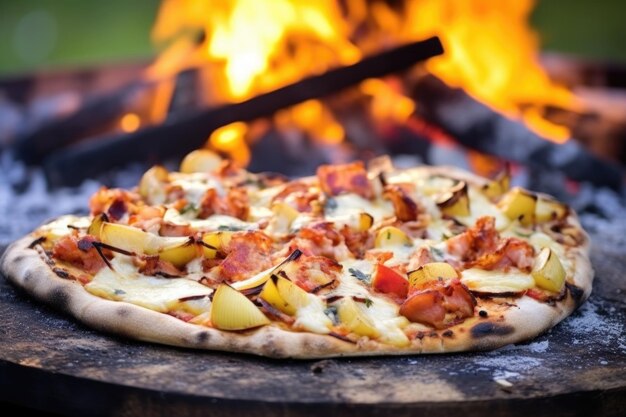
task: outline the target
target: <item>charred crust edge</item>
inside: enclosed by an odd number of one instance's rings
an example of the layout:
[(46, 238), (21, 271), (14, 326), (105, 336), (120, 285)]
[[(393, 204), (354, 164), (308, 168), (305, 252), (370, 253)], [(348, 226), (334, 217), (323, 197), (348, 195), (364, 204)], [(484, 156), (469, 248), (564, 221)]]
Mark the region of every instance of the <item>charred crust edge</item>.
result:
[(566, 287), (569, 293), (575, 304), (575, 308), (578, 308), (585, 300), (585, 291), (577, 286), (569, 283), (566, 283)]
[(481, 338), (491, 336), (503, 336), (511, 334), (514, 332), (514, 328), (509, 325), (503, 325), (490, 322), (483, 322), (479, 323), (472, 327), (470, 333), (472, 337), (477, 338)]

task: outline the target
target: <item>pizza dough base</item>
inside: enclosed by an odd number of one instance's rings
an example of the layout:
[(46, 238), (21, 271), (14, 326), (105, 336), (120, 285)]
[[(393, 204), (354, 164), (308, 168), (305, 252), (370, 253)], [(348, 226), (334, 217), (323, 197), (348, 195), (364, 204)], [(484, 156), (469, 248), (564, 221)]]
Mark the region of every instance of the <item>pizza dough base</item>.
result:
[[(138, 340), (190, 348), (248, 353), (267, 357), (308, 359), (347, 356), (367, 356), (439, 353), (494, 349), (506, 345), (531, 339), (551, 328), (570, 314), (588, 298), (591, 292), (593, 273), (589, 259), (589, 239), (585, 233), (585, 243), (579, 247), (566, 249), (575, 266), (573, 285), (568, 285), (565, 298), (550, 305), (526, 296), (504, 299), (512, 304), (500, 313), (492, 313), (490, 307), (495, 301), (480, 299), (478, 309), (482, 306), (490, 314), (485, 318), (475, 316), (447, 329), (433, 331), (413, 340), (409, 346), (400, 348), (363, 338), (357, 343), (350, 343), (328, 335), (283, 330), (274, 324), (252, 330), (231, 332), (188, 323), (168, 315), (124, 302), (107, 300), (90, 294), (77, 281), (59, 278), (44, 261), (37, 250), (28, 247), (36, 237), (28, 235), (9, 246), (0, 260), (0, 269), (12, 282), (40, 300), (62, 310), (92, 328)], [(450, 176), (479, 184), (485, 181), (476, 176), (450, 167), (428, 168), (430, 173)], [(572, 213), (567, 221), (582, 231), (576, 216)]]

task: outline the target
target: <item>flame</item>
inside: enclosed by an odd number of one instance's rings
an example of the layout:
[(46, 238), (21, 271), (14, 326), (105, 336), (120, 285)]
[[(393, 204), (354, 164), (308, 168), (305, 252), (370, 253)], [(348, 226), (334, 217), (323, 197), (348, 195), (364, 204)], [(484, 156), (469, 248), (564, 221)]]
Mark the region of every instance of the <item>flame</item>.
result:
[(133, 113), (126, 113), (120, 120), (120, 126), (122, 130), (127, 133), (131, 133), (135, 131), (140, 127), (141, 123), (141, 119), (137, 114)]
[[(197, 68), (208, 81), (204, 98), (211, 103), (240, 101), (334, 67), (351, 64), (368, 55), (387, 47), (436, 35), (441, 38), (446, 48), (445, 56), (429, 60), (427, 69), (452, 86), (462, 87), (475, 97), (507, 115), (524, 119), (528, 126), (552, 140), (563, 141), (570, 137), (567, 129), (549, 122), (541, 116), (542, 106), (551, 105), (572, 109), (576, 104), (571, 92), (552, 83), (537, 61), (538, 39), (527, 22), (535, 0), (406, 0), (402, 1), (364, 0), (274, 0), (267, 2), (252, 0), (163, 0), (153, 32), (153, 39), (165, 49), (147, 73), (153, 79), (172, 77), (182, 69)], [(334, 110), (321, 101), (311, 100), (280, 112), (274, 119), (278, 126), (295, 126), (326, 144), (340, 144), (347, 135)], [(366, 80), (357, 89), (368, 101), (370, 115), (374, 120), (406, 123), (415, 111), (415, 102), (405, 93), (403, 82), (389, 78)], [(250, 159), (245, 137), (250, 135), (243, 124), (234, 124), (215, 132), (208, 141), (210, 146), (244, 160)], [(163, 118), (172, 91), (171, 86), (160, 93), (158, 109), (152, 112), (152, 119)]]

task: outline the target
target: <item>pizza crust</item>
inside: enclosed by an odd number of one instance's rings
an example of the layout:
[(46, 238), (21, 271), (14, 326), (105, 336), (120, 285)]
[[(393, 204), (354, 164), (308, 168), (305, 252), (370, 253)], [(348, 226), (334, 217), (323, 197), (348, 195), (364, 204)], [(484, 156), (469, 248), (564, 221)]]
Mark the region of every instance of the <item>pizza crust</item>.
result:
[[(551, 306), (527, 297), (513, 299), (515, 305), (506, 309), (501, 315), (491, 315), (486, 318), (476, 316), (448, 329), (436, 330), (412, 341), (410, 346), (399, 348), (369, 340), (357, 344), (346, 342), (332, 336), (301, 332), (286, 331), (272, 325), (244, 332), (229, 332), (187, 323), (171, 316), (128, 303), (108, 300), (89, 294), (78, 282), (58, 277), (43, 260), (37, 250), (28, 247), (36, 237), (29, 235), (10, 245), (0, 260), (0, 269), (12, 282), (40, 300), (69, 314), (90, 327), (106, 332), (138, 340), (188, 348), (241, 352), (270, 357), (306, 359), (348, 356), (361, 356), (423, 354), (494, 349), (508, 344), (521, 342), (533, 338), (547, 330), (569, 315), (589, 297), (594, 274), (589, 261), (587, 244), (569, 250), (576, 266), (573, 279), (576, 286), (569, 286), (565, 298)], [(570, 218), (571, 224), (579, 224), (575, 218)]]

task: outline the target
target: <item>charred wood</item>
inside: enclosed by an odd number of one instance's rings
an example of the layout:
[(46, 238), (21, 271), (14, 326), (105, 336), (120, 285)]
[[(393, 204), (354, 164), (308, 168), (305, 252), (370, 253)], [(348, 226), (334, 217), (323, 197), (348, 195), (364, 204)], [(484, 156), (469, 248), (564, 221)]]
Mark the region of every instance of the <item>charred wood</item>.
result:
[(596, 185), (605, 186), (617, 189), (621, 187), (623, 172), (618, 166), (594, 156), (575, 140), (569, 140), (562, 144), (552, 142), (537, 135), (520, 122), (508, 118), (474, 99), (461, 89), (452, 88), (439, 79), (431, 75), (425, 75), (415, 85), (411, 95), (418, 104), (418, 115), (427, 121), (440, 126), (447, 133), (463, 145), (474, 150), (524, 164), (530, 167), (551, 171), (559, 171), (575, 181), (587, 181)]
[(249, 121), (262, 117), (270, 116), (277, 111), (304, 101), (328, 96), (370, 78), (378, 77), (404, 70), (423, 60), (443, 53), (442, 45), (436, 36), (426, 40), (407, 44), (364, 59), (355, 64), (331, 70), (323, 74), (310, 77), (270, 92), (262, 94), (248, 100), (215, 108), (202, 110), (191, 114), (181, 114), (173, 115), (162, 124), (157, 126), (149, 126), (131, 134), (120, 134), (97, 137), (58, 151), (45, 160), (44, 169), (51, 185), (72, 185), (117, 166), (136, 161), (160, 161), (173, 158), (178, 158), (193, 150), (203, 146), (210, 134), (217, 128), (238, 121)]

